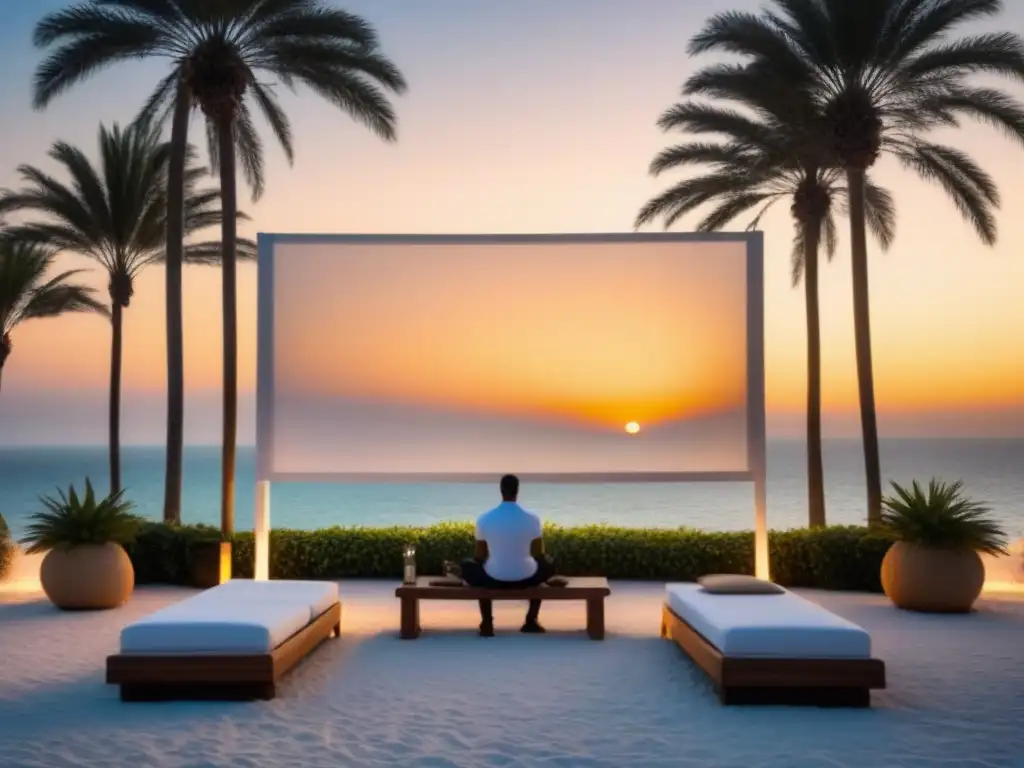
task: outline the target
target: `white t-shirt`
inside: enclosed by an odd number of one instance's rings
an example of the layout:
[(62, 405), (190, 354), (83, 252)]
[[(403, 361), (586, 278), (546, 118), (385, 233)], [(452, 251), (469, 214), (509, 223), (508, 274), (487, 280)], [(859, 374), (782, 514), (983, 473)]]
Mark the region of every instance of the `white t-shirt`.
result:
[(485, 571), (491, 578), (502, 581), (518, 581), (532, 577), (536, 572), (537, 564), (531, 553), (531, 541), (542, 537), (542, 524), (538, 516), (522, 508), (515, 502), (502, 502), (499, 506), (481, 515), (476, 523), (476, 539), (487, 542), (488, 558), (484, 566)]

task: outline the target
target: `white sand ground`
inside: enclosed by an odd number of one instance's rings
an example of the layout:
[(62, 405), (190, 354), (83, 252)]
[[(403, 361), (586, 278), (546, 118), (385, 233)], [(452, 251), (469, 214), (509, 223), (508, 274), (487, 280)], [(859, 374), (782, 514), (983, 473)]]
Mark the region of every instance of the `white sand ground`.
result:
[(343, 639), (330, 641), (285, 679), (274, 702), (122, 704), (115, 687), (104, 685), (104, 658), (116, 650), (122, 625), (193, 592), (177, 588), (140, 588), (125, 608), (99, 613), (59, 613), (27, 585), (0, 587), (0, 764), (3, 768), (83, 766), (332, 766), (473, 766), (592, 766), (782, 768), (887, 768), (891, 766), (1024, 766), (1024, 600), (1021, 595), (988, 596), (973, 615), (953, 617), (910, 615), (891, 609), (880, 596), (806, 591), (807, 596), (868, 628), (888, 669), (889, 689), (875, 695), (873, 710), (720, 707), (703, 677), (673, 644), (658, 637), (661, 585), (615, 582), (607, 611), (609, 635), (604, 642), (589, 641), (583, 633), (583, 606), (551, 603), (542, 610), (547, 636), (525, 636), (516, 632), (524, 609), (515, 603), (497, 606), (498, 637), (476, 638), (473, 604), (426, 603), (422, 612), (425, 633), (417, 642), (397, 639), (398, 612), (392, 583), (343, 581)]

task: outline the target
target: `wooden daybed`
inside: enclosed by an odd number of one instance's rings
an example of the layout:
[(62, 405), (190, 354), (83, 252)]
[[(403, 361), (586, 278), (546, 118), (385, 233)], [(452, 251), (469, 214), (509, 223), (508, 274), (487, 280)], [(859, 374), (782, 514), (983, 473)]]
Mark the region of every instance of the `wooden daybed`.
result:
[(696, 584), (667, 584), (660, 634), (674, 641), (709, 677), (722, 704), (785, 704), (862, 707), (870, 706), (870, 690), (886, 688), (884, 661), (871, 657), (870, 637), (864, 629), (789, 591), (778, 594), (709, 594)]
[(404, 639), (414, 639), (420, 636), (419, 601), (424, 600), (527, 600), (540, 599), (545, 601), (556, 600), (581, 600), (586, 602), (587, 631), (590, 639), (603, 640), (605, 633), (604, 601), (611, 593), (607, 579), (603, 577), (570, 577), (564, 586), (551, 586), (543, 585), (526, 589), (491, 589), (466, 586), (431, 586), (431, 581), (436, 581), (440, 577), (420, 576), (415, 585), (402, 585), (396, 589), (396, 595), (401, 601), (400, 637)]
[(208, 699), (231, 700), (272, 699), (276, 694), (276, 682), (328, 637), (340, 635), (341, 610), (337, 583), (310, 581), (266, 581), (232, 580), (165, 608), (123, 628), (120, 653), (107, 657), (106, 682), (119, 685), (123, 701), (146, 701), (176, 699)]

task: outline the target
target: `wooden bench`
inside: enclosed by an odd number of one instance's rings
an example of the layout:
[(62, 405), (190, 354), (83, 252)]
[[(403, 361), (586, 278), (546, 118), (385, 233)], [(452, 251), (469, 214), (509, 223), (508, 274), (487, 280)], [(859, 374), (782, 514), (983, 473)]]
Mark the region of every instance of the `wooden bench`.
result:
[(518, 600), (525, 601), (537, 599), (546, 601), (582, 600), (586, 602), (587, 616), (587, 633), (592, 640), (602, 640), (605, 634), (604, 601), (611, 593), (607, 579), (603, 577), (570, 577), (566, 586), (542, 586), (526, 589), (493, 589), (464, 586), (430, 586), (429, 581), (438, 580), (439, 576), (419, 576), (415, 585), (403, 585), (397, 588), (395, 593), (401, 602), (401, 623), (400, 636), (404, 639), (416, 639), (420, 634), (419, 601), (424, 600)]

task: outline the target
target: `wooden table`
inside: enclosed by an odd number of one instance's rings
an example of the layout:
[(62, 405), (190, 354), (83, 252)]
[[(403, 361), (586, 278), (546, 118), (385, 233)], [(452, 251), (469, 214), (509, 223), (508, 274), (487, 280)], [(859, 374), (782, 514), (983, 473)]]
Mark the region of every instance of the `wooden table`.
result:
[(566, 586), (557, 587), (544, 585), (527, 589), (493, 589), (464, 586), (430, 586), (429, 582), (441, 578), (438, 576), (419, 576), (415, 585), (404, 585), (397, 587), (395, 595), (401, 600), (401, 638), (414, 639), (420, 635), (419, 602), (423, 600), (531, 600), (538, 599), (546, 601), (561, 600), (582, 600), (586, 602), (588, 636), (594, 640), (602, 640), (605, 634), (604, 601), (611, 593), (607, 579), (603, 577), (570, 577)]

